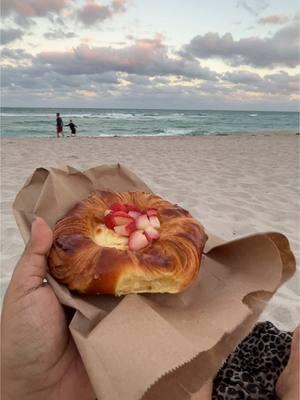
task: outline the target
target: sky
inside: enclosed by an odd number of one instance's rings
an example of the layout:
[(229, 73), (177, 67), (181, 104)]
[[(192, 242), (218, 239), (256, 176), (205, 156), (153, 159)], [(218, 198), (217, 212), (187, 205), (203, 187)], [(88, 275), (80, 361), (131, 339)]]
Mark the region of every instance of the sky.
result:
[(133, 0), (2, 0), (1, 57), (1, 89), (2, 106), (21, 107), (139, 108), (296, 111), (299, 107), (300, 60), (299, 55), (299, 8), (297, 0)]

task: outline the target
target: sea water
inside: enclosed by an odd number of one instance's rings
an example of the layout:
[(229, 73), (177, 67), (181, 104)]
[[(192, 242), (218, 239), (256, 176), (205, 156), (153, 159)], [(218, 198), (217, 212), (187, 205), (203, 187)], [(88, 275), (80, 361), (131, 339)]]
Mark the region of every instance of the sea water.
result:
[[(161, 136), (229, 134), (249, 132), (284, 131), (299, 132), (299, 113), (293, 112), (232, 111), (180, 110), (112, 109), (65, 108), (1, 108), (1, 135), (7, 137), (26, 136), (47, 137), (56, 135), (56, 112), (60, 112), (64, 125), (68, 124), (70, 119), (78, 126), (77, 131), (79, 136)], [(65, 127), (64, 131), (68, 134), (69, 128)]]

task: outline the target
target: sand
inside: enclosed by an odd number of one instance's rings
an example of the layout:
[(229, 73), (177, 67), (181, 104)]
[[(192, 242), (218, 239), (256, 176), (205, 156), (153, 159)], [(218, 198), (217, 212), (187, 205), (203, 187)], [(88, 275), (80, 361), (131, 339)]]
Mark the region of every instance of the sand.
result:
[[(1, 199), (1, 294), (5, 291), (16, 263), (23, 249), (23, 243), (14, 220), (12, 209), (13, 200), (27, 178), (35, 168), (42, 166), (56, 166), (67, 164), (79, 169), (86, 169), (103, 163), (110, 164), (120, 162), (134, 171), (158, 194), (175, 203), (179, 203), (201, 221), (208, 230), (227, 240), (257, 232), (276, 231), (284, 233), (289, 239), (298, 262), (300, 257), (299, 240), (298, 175), (298, 137), (294, 134), (245, 134), (243, 135), (220, 136), (148, 138), (24, 138), (2, 138)], [(272, 299), (261, 319), (273, 321), (280, 329), (293, 329), (299, 321), (299, 270), (294, 277), (283, 286)]]

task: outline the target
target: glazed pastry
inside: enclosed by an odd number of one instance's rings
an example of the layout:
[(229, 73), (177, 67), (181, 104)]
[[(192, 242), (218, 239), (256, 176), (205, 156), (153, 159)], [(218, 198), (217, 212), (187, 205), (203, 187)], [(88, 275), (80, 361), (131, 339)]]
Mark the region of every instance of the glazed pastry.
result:
[(177, 293), (189, 286), (199, 271), (202, 253), (207, 237), (201, 224), (190, 215), (188, 211), (153, 194), (142, 192), (116, 192), (98, 191), (92, 194), (85, 200), (79, 203), (62, 219), (56, 223), (54, 230), (54, 241), (49, 256), (49, 264), (50, 272), (56, 280), (81, 293), (96, 294), (111, 294), (118, 295), (147, 292), (156, 293)]

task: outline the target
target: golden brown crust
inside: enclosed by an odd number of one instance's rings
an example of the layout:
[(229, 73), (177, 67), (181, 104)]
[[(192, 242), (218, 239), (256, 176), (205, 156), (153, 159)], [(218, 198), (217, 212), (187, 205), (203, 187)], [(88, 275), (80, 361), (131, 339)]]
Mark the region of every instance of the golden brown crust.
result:
[[(95, 293), (120, 294), (136, 292), (179, 292), (188, 286), (193, 280), (199, 271), (202, 252), (207, 238), (202, 225), (191, 216), (189, 212), (153, 194), (142, 192), (124, 192), (118, 193), (102, 191), (96, 191), (87, 199), (79, 203), (61, 220), (57, 222), (54, 231), (54, 242), (49, 257), (49, 266), (51, 274), (60, 282), (65, 284), (71, 289), (84, 293), (97, 294)], [(96, 231), (103, 220), (105, 210), (109, 209), (112, 203), (128, 204), (135, 204), (139, 209), (156, 208), (161, 225), (160, 230), (160, 239), (140, 251), (122, 250), (112, 247), (104, 247), (97, 244), (93, 239)], [(143, 281), (141, 286), (135, 284), (132, 280)], [(151, 281), (160, 282), (159, 286), (151, 285)], [(148, 284), (149, 290), (145, 289), (146, 280)], [(125, 284), (129, 278), (129, 286)]]

